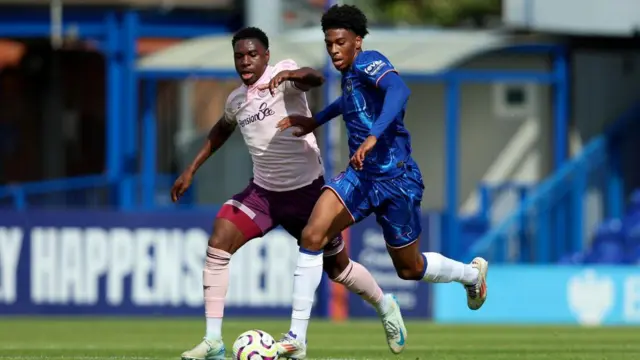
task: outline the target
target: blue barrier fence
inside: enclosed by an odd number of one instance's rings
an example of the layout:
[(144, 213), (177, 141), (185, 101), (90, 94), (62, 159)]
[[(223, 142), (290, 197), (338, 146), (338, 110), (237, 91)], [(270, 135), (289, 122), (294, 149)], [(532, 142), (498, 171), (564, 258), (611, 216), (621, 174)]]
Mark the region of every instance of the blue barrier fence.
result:
[(465, 257), (469, 259), (479, 255), (498, 262), (524, 262), (547, 263), (557, 261), (566, 254), (581, 251), (588, 243), (589, 237), (601, 221), (608, 218), (618, 218), (622, 215), (624, 206), (624, 191), (621, 170), (620, 134), (631, 125), (640, 119), (640, 104), (636, 104), (622, 115), (605, 133), (591, 140), (580, 153), (532, 190), (516, 210), (471, 246)]
[[(22, 211), (32, 208), (80, 208), (107, 209), (114, 206), (113, 198), (116, 194), (115, 186), (122, 183), (121, 179), (115, 180), (106, 175), (91, 175), (78, 177), (23, 183), (0, 187), (0, 209), (4, 208)], [(167, 201), (156, 201), (155, 209), (161, 209), (168, 206), (169, 191), (176, 178), (174, 174), (158, 174), (154, 185), (153, 194), (159, 195)], [(146, 185), (140, 175), (128, 177), (125, 181), (133, 188), (138, 190), (133, 194), (141, 194), (139, 190)], [(171, 206), (171, 208), (182, 207), (189, 207), (193, 202), (193, 194), (198, 182), (194, 180), (191, 191), (186, 193), (179, 206)], [(133, 203), (140, 204), (140, 197), (132, 199)]]

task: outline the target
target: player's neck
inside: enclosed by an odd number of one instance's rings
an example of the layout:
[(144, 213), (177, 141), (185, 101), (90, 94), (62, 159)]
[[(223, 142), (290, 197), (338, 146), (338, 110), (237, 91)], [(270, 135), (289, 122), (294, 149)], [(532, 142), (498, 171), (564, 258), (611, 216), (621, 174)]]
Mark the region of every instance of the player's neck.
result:
[(353, 67), (358, 56), (362, 51), (363, 50), (356, 50), (352, 61), (351, 64), (342, 71), (340, 72), (345, 73), (351, 70)]

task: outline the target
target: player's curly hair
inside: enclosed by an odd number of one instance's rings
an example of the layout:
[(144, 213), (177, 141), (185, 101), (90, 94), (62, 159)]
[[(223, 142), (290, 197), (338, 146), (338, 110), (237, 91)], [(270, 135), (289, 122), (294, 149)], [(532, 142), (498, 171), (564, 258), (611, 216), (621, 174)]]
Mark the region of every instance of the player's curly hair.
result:
[(355, 6), (349, 5), (332, 5), (323, 15), (321, 21), (322, 30), (325, 32), (330, 29), (345, 29), (350, 31), (363, 38), (369, 33), (367, 27), (367, 19), (365, 14), (360, 9)]
[(251, 39), (256, 39), (262, 43), (265, 49), (269, 49), (269, 40), (267, 36), (264, 31), (259, 28), (255, 27), (246, 27), (241, 29), (235, 33), (232, 39), (232, 47), (240, 40)]

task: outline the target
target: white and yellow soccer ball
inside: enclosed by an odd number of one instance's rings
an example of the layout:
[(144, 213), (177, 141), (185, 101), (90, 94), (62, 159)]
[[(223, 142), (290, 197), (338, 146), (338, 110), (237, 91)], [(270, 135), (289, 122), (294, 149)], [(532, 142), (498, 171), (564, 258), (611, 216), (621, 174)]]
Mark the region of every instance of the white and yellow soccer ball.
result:
[(233, 360), (276, 360), (278, 357), (277, 344), (273, 337), (265, 331), (259, 330), (249, 330), (239, 335), (233, 345)]

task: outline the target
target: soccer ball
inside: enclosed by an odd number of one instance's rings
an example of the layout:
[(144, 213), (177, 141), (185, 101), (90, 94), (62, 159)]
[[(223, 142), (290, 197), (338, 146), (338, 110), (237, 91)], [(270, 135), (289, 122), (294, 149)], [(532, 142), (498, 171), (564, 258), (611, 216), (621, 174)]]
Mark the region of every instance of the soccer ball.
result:
[(277, 346), (276, 342), (272, 336), (266, 332), (259, 330), (249, 330), (239, 335), (233, 346), (233, 360), (276, 360), (278, 356)]

